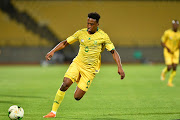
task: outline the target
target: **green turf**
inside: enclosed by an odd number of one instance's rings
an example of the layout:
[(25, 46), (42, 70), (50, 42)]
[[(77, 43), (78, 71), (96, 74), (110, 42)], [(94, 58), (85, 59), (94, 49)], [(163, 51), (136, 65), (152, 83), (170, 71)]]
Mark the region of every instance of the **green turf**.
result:
[[(94, 80), (85, 96), (79, 101), (75, 101), (73, 97), (74, 92), (76, 85), (76, 83), (72, 85), (70, 89), (66, 93), (65, 97), (57, 114), (57, 118), (55, 120), (121, 120), (125, 119), (140, 120), (165, 120), (180, 119), (180, 80), (177, 78), (180, 78), (180, 71), (178, 71), (175, 79), (174, 80), (175, 87), (171, 88), (167, 86), (167, 78), (164, 82), (160, 81), (160, 74), (162, 69), (165, 65), (123, 65), (126, 74), (126, 78), (122, 81), (118, 75), (116, 65), (104, 65), (103, 63), (100, 73), (96, 75)], [(0, 120), (8, 120), (8, 108), (12, 105), (18, 105), (24, 107), (25, 114), (23, 120), (45, 120), (41, 117), (49, 112), (50, 112), (53, 100), (57, 90), (61, 84), (64, 75), (69, 65), (58, 65), (56, 66), (43, 67), (37, 66), (0, 66)], [(167, 77), (170, 75), (168, 73)], [(52, 118), (48, 120), (53, 120)]]

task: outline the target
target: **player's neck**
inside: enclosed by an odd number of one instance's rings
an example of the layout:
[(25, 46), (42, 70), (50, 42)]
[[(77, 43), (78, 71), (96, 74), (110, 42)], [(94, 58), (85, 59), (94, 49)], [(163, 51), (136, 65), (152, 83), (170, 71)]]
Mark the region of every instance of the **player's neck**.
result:
[(89, 31), (88, 32), (89, 34), (93, 34), (97, 32), (95, 31), (93, 32)]
[(177, 32), (179, 30), (177, 29), (171, 29), (175, 32)]

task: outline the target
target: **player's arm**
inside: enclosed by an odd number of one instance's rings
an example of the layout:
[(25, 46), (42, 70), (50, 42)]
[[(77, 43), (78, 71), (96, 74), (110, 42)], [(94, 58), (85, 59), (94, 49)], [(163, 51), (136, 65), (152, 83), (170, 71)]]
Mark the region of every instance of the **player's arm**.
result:
[(124, 70), (123, 70), (120, 57), (117, 51), (116, 50), (112, 50), (110, 51), (112, 54), (113, 58), (115, 61), (118, 67), (118, 72), (121, 76), (121, 78), (122, 80), (125, 76)]
[(68, 40), (65, 40), (61, 42), (57, 45), (49, 52), (47, 53), (45, 57), (47, 59), (45, 60), (50, 60), (54, 54), (54, 52), (58, 51), (64, 48), (68, 45), (70, 44), (66, 41)]
[(173, 52), (166, 46), (165, 42), (160, 41), (162, 42), (161, 43), (162, 47), (167, 49), (169, 53), (173, 54)]

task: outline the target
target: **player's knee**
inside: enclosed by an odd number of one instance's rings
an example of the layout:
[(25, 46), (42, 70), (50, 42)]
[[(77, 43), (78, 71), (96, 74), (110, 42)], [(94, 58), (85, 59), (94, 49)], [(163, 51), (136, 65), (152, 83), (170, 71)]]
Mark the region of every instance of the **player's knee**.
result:
[(173, 71), (176, 71), (177, 68), (175, 67), (173, 67)]
[(173, 66), (173, 71), (176, 71), (177, 67), (177, 65), (175, 63)]
[(61, 91), (65, 91), (71, 86), (65, 83), (63, 83), (60, 88)]
[(172, 69), (170, 68), (166, 69), (169, 71)]
[(74, 99), (78, 101), (82, 98), (82, 96), (75, 94), (74, 95)]
[(73, 82), (68, 78), (64, 78), (63, 82), (60, 88), (61, 91), (65, 91), (70, 87)]
[(75, 100), (79, 101), (82, 97), (75, 97), (74, 96)]
[(172, 68), (172, 66), (168, 66), (167, 70), (170, 71)]

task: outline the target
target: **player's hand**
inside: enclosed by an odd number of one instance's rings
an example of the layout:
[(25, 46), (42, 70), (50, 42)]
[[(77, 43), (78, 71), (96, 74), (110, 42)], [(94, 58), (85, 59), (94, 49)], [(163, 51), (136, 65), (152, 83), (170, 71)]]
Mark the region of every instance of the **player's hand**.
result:
[(48, 53), (47, 53), (45, 57), (47, 62), (49, 60), (53, 57), (54, 53), (53, 51), (52, 51)]
[(172, 54), (174, 53), (168, 48), (167, 47), (167, 51)]
[(122, 68), (119, 68), (118, 70), (118, 74), (121, 75), (121, 79), (124, 79), (125, 75), (125, 74)]

